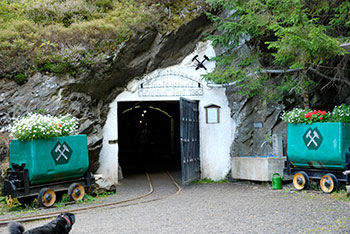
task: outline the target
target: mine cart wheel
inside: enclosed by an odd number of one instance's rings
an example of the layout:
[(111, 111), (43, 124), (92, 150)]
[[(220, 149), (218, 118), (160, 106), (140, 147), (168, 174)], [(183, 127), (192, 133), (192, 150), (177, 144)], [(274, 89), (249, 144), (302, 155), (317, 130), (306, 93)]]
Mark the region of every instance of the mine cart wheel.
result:
[(81, 200), (83, 199), (85, 195), (85, 191), (84, 187), (80, 184), (76, 183), (74, 183), (69, 186), (68, 193), (70, 201), (74, 201)]
[(6, 202), (9, 208), (11, 208), (13, 206), (14, 200), (11, 195), (7, 195), (6, 198)]
[(46, 207), (50, 207), (54, 204), (56, 200), (56, 196), (55, 192), (51, 189), (47, 188), (42, 188), (44, 189), (41, 189), (38, 195), (38, 201), (40, 206)]
[(321, 178), (320, 182), (320, 186), (323, 192), (328, 193), (332, 193), (332, 192), (337, 190), (339, 185), (338, 180), (335, 176), (334, 174), (328, 173)]
[(296, 173), (293, 178), (293, 184), (296, 189), (300, 191), (300, 190), (307, 189), (309, 186), (309, 177), (306, 172), (302, 171)]

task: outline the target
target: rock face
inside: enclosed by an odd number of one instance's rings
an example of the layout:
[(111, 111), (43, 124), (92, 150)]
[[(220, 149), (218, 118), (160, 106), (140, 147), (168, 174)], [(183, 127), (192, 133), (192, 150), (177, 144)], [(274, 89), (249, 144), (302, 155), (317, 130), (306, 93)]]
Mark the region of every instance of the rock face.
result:
[(0, 184), (4, 183), (3, 182), (3, 178), (7, 169), (9, 165), (7, 158), (8, 152), (8, 148), (9, 138), (8, 134), (4, 133), (3, 133), (1, 134), (0, 135), (0, 176)]
[(160, 35), (156, 30), (152, 28), (143, 33), (136, 35), (128, 41), (124, 43), (114, 55), (106, 59), (106, 63), (102, 66), (85, 71), (77, 77), (58, 77), (51, 74), (44, 74), (38, 73), (28, 79), (28, 82), (20, 86), (12, 81), (5, 79), (0, 79), (0, 133), (7, 132), (10, 124), (17, 117), (29, 112), (38, 111), (44, 111), (53, 115), (70, 113), (80, 119), (78, 134), (88, 134), (89, 154), (93, 172), (98, 168), (97, 163), (102, 141), (102, 128), (105, 122), (111, 101), (123, 90), (128, 81), (142, 76), (156, 69), (169, 66), (177, 63), (193, 50), (197, 42), (203, 39), (203, 33), (211, 29), (211, 21), (203, 15), (182, 26), (175, 32), (170, 32), (165, 35)]
[[(237, 124), (235, 136), (235, 139), (232, 145), (231, 152), (231, 157), (244, 156), (265, 156), (271, 154), (275, 154), (276, 151), (273, 147), (273, 135), (276, 135), (282, 145), (281, 150), (284, 156), (286, 152), (287, 124), (280, 119), (280, 115), (282, 111), (282, 105), (268, 103), (260, 97), (248, 98), (241, 96), (238, 92), (237, 88), (230, 86), (226, 90), (231, 110), (231, 117), (235, 120)], [(283, 155), (275, 155), (279, 157)]]

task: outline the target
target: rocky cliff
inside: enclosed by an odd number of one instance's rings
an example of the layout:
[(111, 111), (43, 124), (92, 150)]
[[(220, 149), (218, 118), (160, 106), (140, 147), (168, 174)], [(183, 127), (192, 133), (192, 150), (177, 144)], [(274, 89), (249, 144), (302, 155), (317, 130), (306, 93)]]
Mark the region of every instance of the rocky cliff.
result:
[(240, 156), (265, 156), (269, 154), (276, 154), (273, 145), (273, 135), (278, 136), (278, 139), (282, 145), (281, 153), (285, 153), (286, 149), (287, 128), (287, 124), (280, 119), (280, 116), (284, 108), (283, 104), (274, 103), (270, 103), (259, 96), (248, 98), (239, 94), (239, 92), (236, 87), (231, 86), (226, 89), (226, 93), (230, 104), (231, 116), (237, 123), (235, 139), (231, 147), (231, 156), (235, 157)]
[[(79, 76), (74, 77), (69, 75), (59, 76), (49, 73), (42, 73), (38, 72), (31, 76), (25, 84), (20, 85), (7, 78), (0, 79), (0, 131), (3, 135), (7, 135), (8, 127), (15, 118), (29, 112), (42, 111), (55, 115), (70, 113), (79, 118), (80, 126), (77, 133), (88, 135), (90, 161), (97, 162), (102, 140), (102, 130), (109, 108), (110, 103), (124, 88), (128, 81), (138, 78), (156, 69), (169, 66), (177, 63), (193, 50), (197, 42), (204, 38), (204, 33), (211, 29), (211, 23), (204, 14), (181, 26), (178, 30), (162, 34), (153, 28), (137, 34), (127, 41), (125, 41), (113, 55), (106, 58), (106, 62), (98, 67), (92, 67), (81, 72)], [(97, 169), (98, 165), (93, 164), (93, 170)]]

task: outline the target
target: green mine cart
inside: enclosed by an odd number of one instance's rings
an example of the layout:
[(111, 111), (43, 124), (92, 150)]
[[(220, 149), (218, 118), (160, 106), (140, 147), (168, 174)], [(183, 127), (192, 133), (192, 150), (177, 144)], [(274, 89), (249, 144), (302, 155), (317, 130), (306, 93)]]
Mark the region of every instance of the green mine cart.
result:
[(326, 193), (330, 193), (338, 189), (340, 183), (350, 184), (350, 123), (324, 123), (302, 124), (288, 124), (288, 132), (287, 159), (285, 167), (285, 174), (289, 175), (293, 175), (293, 185), (298, 190), (307, 189), (310, 183), (310, 179), (319, 180), (321, 189)]
[(68, 190), (68, 195), (71, 200), (83, 199), (85, 192), (85, 188), (94, 184), (94, 178), (89, 169), (89, 161), (86, 135), (76, 135), (74, 136), (68, 136), (28, 141), (10, 140), (9, 155), (10, 168), (7, 171), (7, 179), (5, 179), (2, 195), (6, 196), (9, 207), (12, 203), (14, 198), (18, 198), (19, 202), (26, 202), (32, 200), (36, 195), (40, 205), (47, 207), (52, 206), (56, 199), (56, 192)]

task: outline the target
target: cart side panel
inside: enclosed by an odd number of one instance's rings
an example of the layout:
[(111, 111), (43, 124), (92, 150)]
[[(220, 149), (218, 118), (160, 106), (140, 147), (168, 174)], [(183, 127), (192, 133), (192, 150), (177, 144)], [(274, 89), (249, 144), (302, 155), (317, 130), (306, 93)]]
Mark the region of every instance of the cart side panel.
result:
[(315, 123), (311, 124), (288, 124), (288, 142), (287, 151), (288, 157), (291, 162), (293, 167), (309, 168), (342, 170), (346, 169), (346, 154), (349, 153), (350, 141), (350, 124), (344, 123)]
[(28, 169), (29, 175), (29, 180), (31, 184), (38, 184), (82, 177), (89, 167), (89, 162), (87, 144), (87, 139), (86, 135), (77, 135), (73, 136), (69, 136), (45, 139), (28, 141), (10, 140), (10, 165), (12, 168), (12, 164), (16, 164), (20, 165), (25, 163), (25, 169)]

